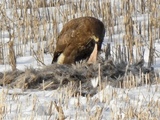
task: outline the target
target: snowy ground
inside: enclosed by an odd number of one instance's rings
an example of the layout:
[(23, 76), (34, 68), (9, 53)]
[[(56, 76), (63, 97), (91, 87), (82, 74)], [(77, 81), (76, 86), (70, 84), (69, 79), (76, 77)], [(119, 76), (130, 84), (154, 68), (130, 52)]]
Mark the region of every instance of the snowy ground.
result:
[[(118, 88), (114, 88), (110, 86), (106, 86), (106, 88), (97, 94), (92, 97), (75, 97), (69, 96), (65, 89), (69, 88), (64, 88), (57, 90), (50, 91), (46, 91), (30, 90), (24, 91), (20, 89), (8, 89), (4, 87), (1, 87), (0, 92), (0, 103), (1, 108), (4, 113), (2, 118), (6, 120), (17, 119), (22, 119), (26, 120), (34, 118), (38, 120), (57, 119), (59, 114), (55, 107), (55, 104), (62, 107), (64, 115), (67, 120), (71, 119), (75, 119), (82, 120), (90, 118), (96, 118), (98, 113), (97, 111), (101, 111), (100, 117), (102, 120), (119, 119), (125, 119), (130, 117), (130, 119), (135, 117), (151, 119), (155, 116), (160, 116), (160, 84), (154, 85), (145, 85), (140, 87), (128, 89), (123, 88), (123, 89)], [(39, 68), (35, 59), (31, 56), (21, 57), (17, 58), (17, 68), (23, 70), (29, 67)], [(45, 64), (50, 64), (52, 57), (49, 55), (45, 55)], [(0, 71), (5, 71), (11, 68), (9, 65), (1, 65)], [(158, 71), (160, 63), (158, 58), (155, 66)], [(145, 57), (145, 61), (147, 61), (148, 57)], [(160, 48), (157, 43), (157, 48)], [(145, 55), (147, 56), (148, 51)]]
[[(0, 118), (7, 120), (13, 120), (22, 119), (26, 120), (30, 119), (39, 120), (53, 120), (59, 118), (60, 114), (68, 120), (72, 119), (73, 120), (77, 119), (78, 120), (85, 120), (89, 118), (91, 119), (95, 118), (96, 120), (99, 119), (106, 120), (115, 119), (151, 119), (160, 118), (160, 84), (155, 84), (153, 85), (146, 85), (139, 87), (129, 89), (121, 88), (114, 88), (108, 85), (102, 90), (98, 93), (92, 97), (79, 97), (81, 96), (76, 97), (70, 96), (69, 92), (69, 87), (65, 87), (61, 89), (50, 91), (29, 90), (25, 91), (21, 89), (8, 89), (5, 87), (0, 87)], [(17, 57), (17, 69), (24, 70), (31, 67), (36, 68), (41, 68), (37, 64), (37, 62), (33, 56), (27, 55), (23, 57)], [(52, 58), (50, 54), (44, 54), (44, 63), (47, 65), (51, 64)], [(160, 70), (160, 56), (157, 56), (155, 60), (154, 68), (158, 71)], [(11, 67), (7, 64), (3, 65), (0, 65), (0, 72), (11, 70)], [(113, 41), (118, 39), (121, 41), (123, 36), (117, 31), (115, 35), (113, 35)], [(149, 51), (147, 47), (144, 47), (145, 51), (144, 58), (146, 66), (147, 64)], [(155, 49), (160, 52), (160, 44), (158, 39), (155, 43)], [(144, 16), (147, 19), (146, 15), (140, 16), (136, 16), (137, 21), (144, 21)], [(104, 44), (109, 41), (107, 35), (104, 40)], [(56, 109), (57, 105), (59, 108), (63, 107), (61, 112)], [(8, 35), (4, 35), (7, 40)], [(61, 23), (59, 27), (62, 27)]]
[[(145, 86), (136, 88), (128, 89), (124, 89), (114, 88), (110, 86), (106, 86), (106, 88), (91, 98), (89, 97), (73, 97), (67, 98), (64, 93), (60, 90), (56, 91), (40, 91), (28, 90), (24, 92), (19, 89), (15, 89), (9, 90), (2, 87), (0, 91), (1, 99), (1, 103), (4, 103), (2, 108), (5, 109), (5, 114), (3, 114), (3, 119), (7, 120), (16, 119), (22, 119), (27, 120), (33, 118), (39, 120), (56, 119), (58, 115), (58, 112), (56, 112), (54, 102), (56, 102), (60, 107), (61, 105), (66, 119), (75, 119), (82, 120), (86, 119), (90, 117), (96, 118), (96, 113), (98, 110), (102, 110), (101, 113), (100, 118), (104, 120), (117, 119), (123, 119), (128, 118), (129, 114), (133, 114), (133, 116), (137, 115), (137, 119), (142, 117), (140, 116), (146, 116), (142, 118), (153, 119), (155, 116), (160, 117), (160, 109), (159, 111), (160, 103), (160, 85), (153, 85), (151, 86)], [(130, 115), (130, 120), (132, 117), (132, 115)], [(127, 112), (130, 110), (131, 113)]]

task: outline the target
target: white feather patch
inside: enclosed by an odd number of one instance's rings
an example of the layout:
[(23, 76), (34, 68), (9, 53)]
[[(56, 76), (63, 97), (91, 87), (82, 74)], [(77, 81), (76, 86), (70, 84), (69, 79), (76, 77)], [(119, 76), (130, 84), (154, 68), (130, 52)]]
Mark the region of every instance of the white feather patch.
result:
[(63, 64), (64, 63), (65, 55), (62, 53), (58, 58), (57, 63), (59, 64)]

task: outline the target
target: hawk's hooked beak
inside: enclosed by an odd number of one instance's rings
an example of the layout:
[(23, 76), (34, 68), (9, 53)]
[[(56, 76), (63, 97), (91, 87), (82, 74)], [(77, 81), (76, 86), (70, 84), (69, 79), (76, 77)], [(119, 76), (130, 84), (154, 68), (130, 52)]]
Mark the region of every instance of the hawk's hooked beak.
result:
[(89, 58), (87, 63), (90, 64), (95, 63), (97, 58), (98, 48), (97, 42), (95, 42), (95, 45), (93, 50)]

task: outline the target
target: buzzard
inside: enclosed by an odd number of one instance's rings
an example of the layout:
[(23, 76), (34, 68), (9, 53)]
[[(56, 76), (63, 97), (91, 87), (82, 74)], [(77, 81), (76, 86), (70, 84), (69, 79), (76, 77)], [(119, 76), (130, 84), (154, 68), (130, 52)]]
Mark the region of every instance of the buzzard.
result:
[(83, 59), (88, 59), (88, 63), (92, 63), (96, 62), (96, 60), (98, 52), (99, 51), (101, 50), (101, 47), (105, 33), (105, 30), (104, 25), (100, 20), (93, 17), (81, 17), (79, 18), (73, 19), (64, 25), (62, 30), (59, 35), (57, 40), (56, 47), (53, 58), (52, 63), (56, 62), (59, 64), (71, 64)]

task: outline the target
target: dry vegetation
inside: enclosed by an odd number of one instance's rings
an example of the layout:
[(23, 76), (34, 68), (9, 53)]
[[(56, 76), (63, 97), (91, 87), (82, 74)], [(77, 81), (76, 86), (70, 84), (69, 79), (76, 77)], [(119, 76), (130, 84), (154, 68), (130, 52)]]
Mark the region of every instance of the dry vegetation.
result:
[[(160, 39), (160, 0), (116, 0), (111, 4), (110, 0), (102, 0), (102, 2), (99, 0), (57, 0), (45, 2), (47, 0), (1, 0), (0, 5), (0, 52), (0, 64), (10, 64), (13, 70), (17, 69), (16, 68), (16, 57), (30, 55), (34, 56), (37, 61), (40, 65), (45, 65), (44, 60), (44, 54), (53, 54), (56, 39), (60, 30), (59, 26), (74, 18), (82, 16), (93, 16), (102, 20), (105, 25), (106, 31), (106, 37), (107, 41), (114, 42), (114, 46), (106, 45), (105, 49), (107, 58), (111, 55), (113, 62), (117, 61), (120, 63), (123, 61), (129, 64), (127, 65), (132, 65), (143, 59), (144, 55), (144, 47), (147, 47), (149, 51), (148, 61), (148, 69), (154, 64), (156, 57), (159, 57), (159, 52), (155, 48), (155, 43), (158, 43)], [(118, 112), (126, 114), (124, 119), (158, 119), (160, 112), (160, 103), (157, 101), (156, 103), (152, 98), (147, 105), (148, 108), (136, 110), (132, 105), (127, 97), (123, 100), (126, 100), (128, 107), (124, 110)], [(69, 92), (71, 92), (67, 87), (62, 89), (66, 89), (67, 93), (61, 93), (64, 98), (58, 98), (64, 100), (64, 103), (52, 103), (47, 107), (51, 109), (47, 114), (51, 117), (55, 111), (57, 114), (56, 118), (60, 120), (66, 119), (63, 110), (67, 105), (67, 100), (74, 94)], [(123, 79), (124, 79), (122, 87), (127, 88), (137, 87), (136, 77), (131, 74), (127, 74)], [(101, 119), (102, 115), (103, 107), (98, 108), (91, 114), (91, 109), (88, 107), (87, 113), (91, 115), (91, 116), (85, 114), (86, 119), (88, 118), (92, 120), (96, 119)], [(4, 117), (7, 114), (5, 110), (6, 105), (4, 100), (7, 93), (6, 94), (2, 93), (0, 96), (0, 115)], [(139, 78), (143, 81), (142, 85), (150, 83), (151, 76), (148, 74), (143, 75)], [(114, 114), (114, 111), (111, 111), (112, 115), (112, 119), (122, 119), (122, 115)], [(160, 83), (160, 79), (155, 74), (154, 79), (155, 77), (154, 83)], [(82, 114), (78, 113), (73, 117), (78, 119)], [(117, 93), (113, 91), (112, 97), (117, 97)], [(77, 109), (82, 107), (78, 102), (76, 105)], [(17, 113), (21, 114), (21, 110), (18, 106), (19, 113), (17, 109)], [(100, 85), (100, 88), (97, 89), (100, 90), (104, 87)], [(5, 79), (5, 74), (1, 78)], [(45, 87), (51, 83), (43, 86)], [(31, 78), (36, 76), (32, 75)], [(30, 119), (34, 118), (33, 115)], [(137, 53), (134, 55), (134, 51)], [(108, 102), (106, 100), (102, 102)], [(26, 77), (25, 74), (22, 75)], [(87, 99), (91, 99), (90, 97)], [(152, 109), (152, 113), (150, 112)]]
[[(1, 19), (0, 22), (1, 29), (0, 54), (0, 60), (2, 65), (8, 63), (7, 58), (8, 56), (6, 51), (8, 47), (5, 41), (13, 41), (15, 52), (16, 57), (26, 55), (27, 46), (30, 46), (27, 54), (35, 56), (37, 62), (44, 65), (44, 53), (48, 52), (52, 55), (57, 36), (60, 30), (59, 24), (63, 24), (72, 19), (77, 17), (84, 16), (93, 16), (102, 20), (106, 27), (106, 35), (109, 41), (115, 41), (116, 50), (119, 51), (118, 49), (122, 49), (121, 53), (123, 53), (123, 58), (130, 63), (134, 63), (134, 60), (140, 59), (143, 55), (142, 49), (145, 44), (150, 50), (149, 60), (148, 63), (150, 67), (153, 64), (155, 56), (156, 51), (154, 48), (154, 42), (159, 39), (159, 30), (160, 22), (159, 24), (160, 16), (158, 11), (159, 9), (159, 1), (155, 0), (151, 2), (151, 0), (145, 0), (137, 1), (139, 0), (129, 1), (122, 0), (120, 1), (110, 2), (106, 0), (102, 1), (103, 2), (89, 0), (89, 1), (80, 0), (75, 2), (71, 0), (69, 1), (62, 0), (51, 2), (47, 2), (43, 0), (39, 1), (24, 1), (20, 0), (10, 1), (2, 0), (0, 8)], [(118, 35), (123, 34), (123, 44), (119, 45), (121, 37), (117, 38), (113, 36), (117, 34)], [(136, 56), (133, 56), (133, 46), (136, 46)], [(114, 59), (121, 58), (118, 52)], [(141, 21), (138, 17), (140, 17)]]

